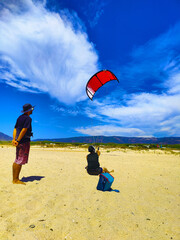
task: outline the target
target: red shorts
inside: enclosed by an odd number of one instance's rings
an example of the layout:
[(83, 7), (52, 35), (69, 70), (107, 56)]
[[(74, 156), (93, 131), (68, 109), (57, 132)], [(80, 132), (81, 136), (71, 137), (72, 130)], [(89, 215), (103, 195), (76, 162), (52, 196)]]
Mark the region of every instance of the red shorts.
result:
[(28, 159), (30, 147), (30, 142), (24, 142), (26, 143), (19, 144), (16, 148), (16, 156), (15, 163), (21, 165), (28, 163)]

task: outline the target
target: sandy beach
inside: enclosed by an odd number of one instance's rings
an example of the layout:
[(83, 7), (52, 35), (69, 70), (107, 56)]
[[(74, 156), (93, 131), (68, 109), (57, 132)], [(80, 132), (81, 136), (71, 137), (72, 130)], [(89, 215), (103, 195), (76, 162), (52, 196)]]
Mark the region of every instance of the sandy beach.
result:
[(154, 151), (112, 150), (101, 150), (100, 165), (114, 170), (114, 181), (112, 188), (121, 191), (118, 193), (114, 191), (108, 192), (96, 191), (99, 176), (89, 176), (85, 171), (87, 150), (78, 148), (44, 148), (33, 146), (30, 151), (29, 163), (23, 167), (20, 176), (26, 183), (26, 185), (16, 185), (12, 184), (12, 166), (15, 156), (15, 148), (10, 146), (0, 146), (0, 182), (1, 186), (0, 193), (1, 204), (0, 209), (0, 240), (7, 240), (90, 240), (157, 240), (180, 239), (180, 155), (173, 154), (158, 150)]

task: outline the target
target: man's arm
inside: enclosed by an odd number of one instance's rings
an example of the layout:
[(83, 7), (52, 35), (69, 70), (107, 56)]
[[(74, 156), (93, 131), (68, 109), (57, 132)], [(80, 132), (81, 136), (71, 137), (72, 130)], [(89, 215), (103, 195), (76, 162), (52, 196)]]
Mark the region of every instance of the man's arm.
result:
[(17, 142), (21, 141), (21, 140), (24, 136), (28, 129), (29, 128), (23, 128), (20, 133), (17, 139)]
[(13, 133), (13, 138), (12, 143), (15, 147), (16, 146), (18, 145), (20, 141), (24, 136), (27, 131), (28, 128), (23, 128), (20, 133), (17, 140), (16, 139), (16, 134), (17, 132), (15, 127)]
[(15, 127), (13, 133), (13, 137), (12, 144), (15, 146), (19, 145), (18, 144), (18, 142), (16, 142), (16, 135), (17, 131)]
[(16, 135), (17, 131), (15, 127), (13, 133), (13, 140), (16, 140)]
[(98, 155), (99, 157), (100, 155), (100, 153), (99, 148), (96, 152)]

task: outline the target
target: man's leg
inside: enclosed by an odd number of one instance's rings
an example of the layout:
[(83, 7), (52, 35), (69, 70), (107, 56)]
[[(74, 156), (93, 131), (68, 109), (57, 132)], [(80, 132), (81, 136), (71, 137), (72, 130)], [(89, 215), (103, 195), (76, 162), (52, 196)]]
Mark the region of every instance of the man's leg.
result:
[(25, 186), (25, 183), (19, 180), (19, 176), (22, 166), (23, 165), (16, 164), (14, 161), (13, 166), (13, 184), (24, 184)]
[(107, 168), (103, 168), (103, 172), (108, 172), (106, 173), (114, 172), (114, 169), (110, 171), (107, 170)]

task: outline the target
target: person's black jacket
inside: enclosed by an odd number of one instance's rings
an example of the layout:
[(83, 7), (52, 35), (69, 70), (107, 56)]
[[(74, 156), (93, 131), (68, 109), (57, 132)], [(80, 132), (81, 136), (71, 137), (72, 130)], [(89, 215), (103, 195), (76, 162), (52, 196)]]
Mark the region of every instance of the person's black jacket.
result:
[(87, 167), (88, 170), (95, 169), (99, 168), (100, 164), (99, 163), (99, 157), (97, 153), (95, 152), (88, 154), (87, 157), (88, 166)]

